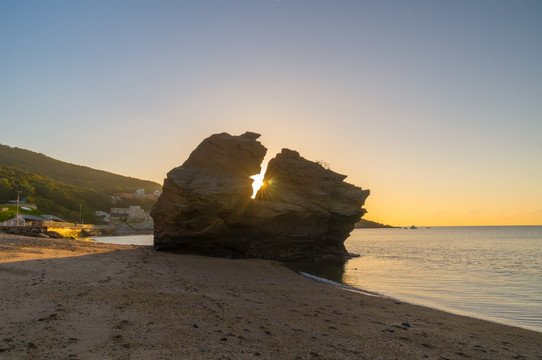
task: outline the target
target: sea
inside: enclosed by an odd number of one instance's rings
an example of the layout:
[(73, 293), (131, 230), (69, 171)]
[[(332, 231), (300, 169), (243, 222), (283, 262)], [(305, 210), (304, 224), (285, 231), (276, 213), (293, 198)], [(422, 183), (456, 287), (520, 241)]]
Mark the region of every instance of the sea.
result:
[[(542, 332), (542, 226), (482, 226), (478, 227), (419, 227), (415, 229), (394, 228), (374, 229), (355, 229), (345, 243), (347, 250), (356, 256), (343, 263), (311, 263), (297, 264), (293, 267), (298, 271), (321, 280), (333, 282), (365, 293), (392, 298), (401, 301), (425, 306), (458, 314)], [(152, 234), (120, 237), (100, 238), (99, 241), (131, 244), (152, 245)]]

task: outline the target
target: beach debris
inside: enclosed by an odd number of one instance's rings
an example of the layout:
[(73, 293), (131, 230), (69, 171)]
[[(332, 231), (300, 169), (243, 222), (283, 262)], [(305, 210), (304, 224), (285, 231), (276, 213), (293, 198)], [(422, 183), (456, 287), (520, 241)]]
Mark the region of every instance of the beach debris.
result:
[(296, 151), (284, 149), (270, 161), (263, 179), (263, 185), (252, 200), (252, 175), (259, 173), (267, 150), (258, 140), (259, 134), (248, 132), (236, 137), (226, 133), (212, 135), (203, 141), (182, 165), (170, 171), (164, 181), (163, 192), (150, 212), (154, 222), (154, 247), (158, 250), (170, 250), (222, 257), (251, 257), (284, 260), (292, 260), (301, 258), (342, 260), (348, 256), (344, 242), (365, 211), (362, 207), (370, 192), (343, 181), (347, 176), (336, 173), (302, 157)]

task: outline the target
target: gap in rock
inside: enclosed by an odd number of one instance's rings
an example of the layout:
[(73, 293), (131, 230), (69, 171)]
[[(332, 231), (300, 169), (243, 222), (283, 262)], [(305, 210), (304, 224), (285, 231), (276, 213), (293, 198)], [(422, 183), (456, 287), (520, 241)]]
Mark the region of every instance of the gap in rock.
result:
[(271, 149), (267, 149), (266, 154), (262, 160), (261, 165), (261, 169), (260, 173), (250, 176), (251, 179), (253, 179), (252, 187), (253, 189), (253, 193), (250, 199), (255, 199), (257, 195), (260, 190), (264, 191), (265, 187), (271, 183), (271, 180), (269, 180), (269, 184), (264, 184), (263, 180), (269, 163), (272, 160), (277, 156), (280, 151), (271, 151)]
[(267, 164), (265, 164), (262, 168), (261, 172), (258, 174), (250, 176), (251, 179), (253, 179), (252, 187), (253, 189), (253, 193), (251, 197), (251, 199), (255, 199), (256, 196), (261, 187), (264, 186), (263, 180), (267, 168)]

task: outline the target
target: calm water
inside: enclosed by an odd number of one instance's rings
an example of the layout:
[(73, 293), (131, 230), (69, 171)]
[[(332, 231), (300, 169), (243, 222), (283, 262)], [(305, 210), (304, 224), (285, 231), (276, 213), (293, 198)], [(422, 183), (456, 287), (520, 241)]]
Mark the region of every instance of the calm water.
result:
[[(297, 269), (363, 290), (376, 293), (407, 302), (418, 304), (465, 315), (530, 329), (542, 332), (542, 226), (521, 227), (440, 227), (412, 229), (355, 229), (345, 243), (349, 252), (361, 255), (342, 264), (305, 264)], [(152, 245), (152, 234), (120, 237), (103, 238), (99, 241), (131, 244)]]
[(109, 236), (95, 237), (91, 239), (99, 242), (116, 244), (129, 245), (153, 245), (154, 235), (125, 235), (123, 236)]
[(361, 256), (346, 262), (340, 281), (351, 286), (392, 297), (403, 301), (432, 307), (456, 313), (522, 327), (542, 332), (542, 226), (522, 227), (435, 227), (428, 229), (359, 229), (354, 231), (345, 243), (348, 250)]

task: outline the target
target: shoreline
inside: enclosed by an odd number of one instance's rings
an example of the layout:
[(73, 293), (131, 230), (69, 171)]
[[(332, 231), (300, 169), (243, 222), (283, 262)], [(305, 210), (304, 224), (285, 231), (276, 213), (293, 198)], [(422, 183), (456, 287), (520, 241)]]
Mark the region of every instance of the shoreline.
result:
[[(362, 294), (384, 298), (407, 303), (445, 312), (448, 313), (496, 323), (503, 325), (518, 327), (520, 328), (537, 332), (542, 332), (542, 329), (529, 326), (517, 323), (508, 323), (503, 319), (496, 317), (494, 318), (480, 313), (464, 311), (452, 308), (448, 308), (444, 306), (439, 306), (439, 304), (425, 304), (422, 302), (415, 302), (372, 291), (357, 287), (338, 281), (326, 278), (325, 276), (314, 275), (309, 272), (304, 270), (304, 266), (297, 266), (301, 263), (293, 261), (295, 262), (284, 262), (283, 265), (291, 269), (295, 272), (303, 276), (306, 276), (316, 281), (321, 281), (344, 289), (358, 292)], [(98, 237), (91, 237), (90, 240), (95, 242), (109, 244), (115, 244), (152, 246), (152, 245), (140, 243), (140, 244), (129, 241), (113, 242), (100, 242), (99, 240), (102, 236)], [(125, 237), (133, 239), (133, 236), (153, 236), (153, 234), (137, 234), (135, 235), (128, 235)], [(352, 258), (359, 257), (359, 254), (350, 254)], [(105, 236), (105, 238), (119, 238), (119, 236)]]
[[(313, 274), (303, 266), (304, 262), (291, 261), (282, 263), (287, 267), (299, 274), (310, 277), (314, 277), (318, 281), (319, 279), (324, 282), (328, 282), (338, 287), (359, 292), (363, 294), (385, 298), (420, 306), (442, 311), (449, 313), (492, 322), (504, 325), (512, 326), (537, 332), (542, 332), (542, 328), (514, 321), (513, 319), (508, 319), (497, 316), (490, 316), (480, 312), (464, 310), (452, 307), (448, 307), (443, 304), (430, 300), (428, 301), (420, 301), (398, 298), (384, 293), (380, 293), (356, 287), (328, 277)], [(147, 244), (143, 242), (122, 241), (106, 242), (104, 243), (117, 244), (152, 245), (152, 241)], [(124, 237), (132, 239), (135, 236), (148, 236), (152, 238), (153, 234), (139, 234), (135, 235), (128, 235)], [(359, 254), (350, 253), (350, 259), (359, 257)], [(91, 240), (99, 242), (100, 237), (92, 237)], [(118, 240), (119, 236), (105, 236), (105, 238), (114, 238)], [(123, 238), (124, 236), (119, 237)]]
[(0, 297), (0, 316), (7, 326), (0, 328), (0, 357), (8, 359), (52, 357), (84, 359), (103, 358), (139, 359), (154, 358), (252, 359), (291, 358), (309, 359), (318, 357), (327, 359), (440, 358), (508, 359), (512, 358), (539, 359), (542, 352), (542, 333), (525, 329), (472, 318), (339, 288), (301, 275), (275, 261), (252, 259), (232, 260), (158, 252), (147, 246), (117, 245), (75, 240), (36, 239), (0, 234), (0, 281), (5, 285)]
[(503, 321), (500, 321), (486, 317), (480, 314), (464, 312), (464, 313), (457, 312), (452, 309), (440, 308), (436, 306), (426, 305), (418, 303), (406, 301), (387, 295), (358, 288), (339, 282), (338, 282), (314, 275), (300, 271), (294, 271), (301, 275), (312, 279), (316, 281), (328, 284), (342, 289), (359, 293), (363, 295), (376, 297), (391, 300), (397, 303), (405, 303), (447, 313), (450, 314), (470, 318), (477, 320), (485, 321), (506, 326), (514, 327), (530, 331), (538, 332), (542, 334), (542, 330), (531, 328), (517, 324), (508, 324)]

